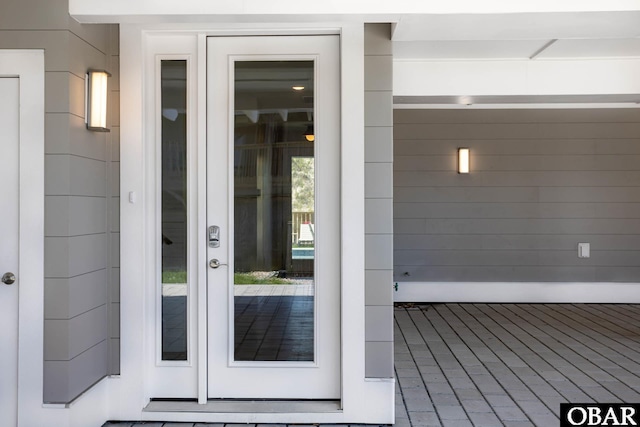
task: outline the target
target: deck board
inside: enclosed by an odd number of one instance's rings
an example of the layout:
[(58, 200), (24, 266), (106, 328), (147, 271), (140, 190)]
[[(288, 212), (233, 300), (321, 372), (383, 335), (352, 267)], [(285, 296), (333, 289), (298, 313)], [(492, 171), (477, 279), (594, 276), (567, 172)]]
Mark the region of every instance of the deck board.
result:
[[(565, 402), (640, 403), (640, 305), (608, 304), (431, 304), (395, 308), (396, 427), (444, 426), (528, 426), (545, 427), (558, 425), (559, 404)], [(192, 423), (174, 424), (165, 423), (164, 427), (174, 426), (193, 427)], [(217, 424), (196, 424), (201, 426)]]

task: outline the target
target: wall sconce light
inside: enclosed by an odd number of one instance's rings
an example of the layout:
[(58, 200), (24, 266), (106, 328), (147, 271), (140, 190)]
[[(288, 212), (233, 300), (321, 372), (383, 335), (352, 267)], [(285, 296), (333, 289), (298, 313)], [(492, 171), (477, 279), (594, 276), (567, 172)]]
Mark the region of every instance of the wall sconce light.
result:
[(468, 174), (470, 169), (469, 167), (470, 161), (470, 148), (458, 148), (458, 173), (463, 174)]
[(306, 140), (310, 142), (314, 142), (315, 138), (314, 131), (314, 126), (312, 125), (308, 125), (303, 135), (305, 136)]
[(88, 130), (103, 132), (109, 132), (106, 126), (107, 108), (107, 81), (111, 74), (103, 70), (89, 70), (86, 75), (85, 92), (85, 121)]

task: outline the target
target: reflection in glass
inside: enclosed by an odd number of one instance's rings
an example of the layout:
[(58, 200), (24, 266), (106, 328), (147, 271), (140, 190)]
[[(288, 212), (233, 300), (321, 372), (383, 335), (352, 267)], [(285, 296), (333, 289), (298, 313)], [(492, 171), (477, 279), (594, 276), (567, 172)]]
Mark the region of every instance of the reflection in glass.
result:
[(314, 332), (315, 184), (314, 161), (313, 112), (314, 61), (247, 61), (235, 63), (234, 194), (234, 313), (235, 361), (314, 361)]
[(186, 60), (163, 60), (161, 64), (162, 148), (162, 229), (161, 233), (162, 255), (162, 360), (187, 360), (187, 217), (186, 122)]

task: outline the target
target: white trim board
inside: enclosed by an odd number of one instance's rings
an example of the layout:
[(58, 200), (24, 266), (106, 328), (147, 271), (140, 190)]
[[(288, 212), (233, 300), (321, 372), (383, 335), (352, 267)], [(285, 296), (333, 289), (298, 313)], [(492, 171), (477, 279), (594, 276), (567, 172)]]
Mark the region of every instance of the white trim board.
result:
[(630, 304), (640, 303), (640, 283), (627, 283), (597, 282), (593, 283), (577, 282), (573, 283), (569, 282), (396, 282), (398, 290), (394, 292), (394, 301), (399, 302), (465, 303), (625, 303)]
[(477, 61), (469, 60), (449, 61), (393, 60), (393, 97), (442, 97), (458, 96), (462, 97), (497, 96), (533, 97), (552, 96), (596, 96), (609, 95), (609, 99), (614, 99), (614, 95), (631, 95), (640, 93), (640, 81), (636, 76), (640, 74), (640, 59), (582, 59), (578, 60), (495, 60)]
[(640, 103), (585, 103), (581, 104), (575, 103), (544, 103), (540, 104), (529, 103), (525, 104), (472, 104), (468, 105), (464, 104), (393, 104), (394, 110), (407, 109), (457, 109), (461, 110), (476, 109), (506, 109), (510, 110), (517, 109), (591, 109), (615, 108), (617, 109), (624, 108), (640, 108)]
[[(19, 334), (18, 341), (18, 426), (38, 425), (37, 419), (42, 419), (43, 369), (43, 341), (44, 255), (44, 50), (0, 50), (0, 76), (19, 77), (19, 136), (19, 256), (18, 279), (15, 285), (19, 288), (18, 309)], [(55, 418), (51, 418), (51, 422), (57, 425)]]
[[(144, 288), (151, 278), (147, 262), (152, 255), (145, 246), (149, 231), (146, 226), (150, 213), (149, 186), (154, 172), (148, 170), (147, 146), (150, 142), (145, 124), (146, 110), (146, 95), (144, 64), (150, 52), (150, 38), (165, 38), (164, 54), (177, 54), (169, 50), (177, 38), (189, 39), (189, 46), (202, 56), (205, 36), (212, 34), (238, 35), (246, 32), (246, 25), (224, 26), (224, 33), (220, 26), (186, 25), (179, 31), (172, 31), (171, 27), (128, 25), (120, 25), (121, 94), (121, 131), (121, 194), (124, 201), (131, 191), (141, 196), (121, 205), (121, 322), (128, 326), (121, 331), (121, 376), (109, 381), (108, 419), (126, 419), (199, 422), (288, 423), (392, 423), (395, 417), (394, 410), (395, 384), (393, 378), (382, 381), (366, 379), (364, 373), (365, 288), (364, 283), (364, 225), (361, 220), (364, 204), (364, 24), (323, 24), (316, 24), (308, 31), (337, 31), (341, 36), (341, 141), (349, 141), (341, 145), (341, 157), (350, 160), (341, 164), (341, 214), (342, 220), (341, 281), (350, 285), (341, 287), (341, 301), (350, 301), (340, 308), (343, 321), (341, 328), (342, 350), (342, 413), (243, 414), (239, 413), (147, 412), (142, 410), (153, 396), (151, 373), (155, 361), (145, 356), (153, 344), (153, 330), (149, 330), (147, 321), (153, 314), (153, 302), (148, 302)], [(260, 29), (267, 34), (290, 31), (290, 26), (285, 24)], [(202, 120), (198, 124), (198, 138), (203, 138), (206, 128)], [(201, 72), (205, 70), (204, 58), (198, 57), (195, 64)], [(205, 101), (198, 100), (199, 118), (204, 112)], [(206, 253), (198, 253), (199, 262), (206, 262)], [(197, 283), (201, 290), (207, 283), (201, 281)], [(198, 369), (205, 370), (207, 366), (199, 362)], [(204, 389), (203, 384), (198, 384), (201, 394)], [(207, 222), (198, 217), (199, 224)]]

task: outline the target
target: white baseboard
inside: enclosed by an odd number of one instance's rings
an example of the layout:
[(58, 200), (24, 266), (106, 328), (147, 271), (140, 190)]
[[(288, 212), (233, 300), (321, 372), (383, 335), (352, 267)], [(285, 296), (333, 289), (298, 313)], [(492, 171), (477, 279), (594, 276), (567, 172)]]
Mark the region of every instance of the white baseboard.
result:
[(608, 282), (590, 283), (536, 282), (397, 282), (397, 289), (394, 293), (394, 302), (478, 303), (640, 303), (640, 283), (612, 283)]

